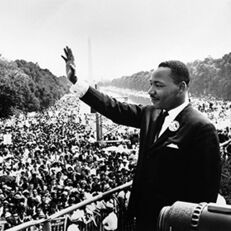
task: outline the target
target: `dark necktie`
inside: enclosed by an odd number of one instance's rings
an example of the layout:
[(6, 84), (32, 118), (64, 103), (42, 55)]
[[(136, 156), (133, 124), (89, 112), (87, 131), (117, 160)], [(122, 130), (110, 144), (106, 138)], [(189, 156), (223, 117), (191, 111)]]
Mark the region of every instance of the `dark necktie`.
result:
[(155, 137), (154, 142), (157, 140), (163, 124), (165, 120), (166, 116), (168, 116), (168, 111), (162, 111), (157, 119), (156, 123), (157, 123), (155, 131)]

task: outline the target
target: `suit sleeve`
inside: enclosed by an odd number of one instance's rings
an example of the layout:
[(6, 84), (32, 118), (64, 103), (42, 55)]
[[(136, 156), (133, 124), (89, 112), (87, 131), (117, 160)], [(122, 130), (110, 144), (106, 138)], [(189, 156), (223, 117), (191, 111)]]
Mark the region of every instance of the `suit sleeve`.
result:
[(120, 124), (133, 127), (140, 128), (141, 122), (142, 106), (137, 105), (133, 104), (129, 104), (120, 102), (113, 98), (106, 95), (91, 87), (89, 87), (89, 88), (85, 95), (81, 98), (80, 99), (101, 114), (110, 119), (114, 122)]
[(189, 167), (188, 170), (188, 174), (190, 177), (188, 180), (188, 195), (190, 195), (189, 201), (194, 202), (216, 202), (220, 184), (220, 172), (221, 174), (220, 158), (219, 143), (218, 138), (215, 127), (211, 124), (206, 124), (201, 127), (196, 129), (196, 134), (193, 138), (192, 147), (192, 155), (188, 163)]

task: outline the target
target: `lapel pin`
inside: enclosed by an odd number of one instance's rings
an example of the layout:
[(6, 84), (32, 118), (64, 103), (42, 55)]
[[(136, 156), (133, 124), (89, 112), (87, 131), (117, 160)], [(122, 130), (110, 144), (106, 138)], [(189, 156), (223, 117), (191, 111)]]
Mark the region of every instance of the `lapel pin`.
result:
[(178, 121), (172, 121), (169, 126), (169, 130), (173, 132), (177, 131), (179, 129), (180, 125)]

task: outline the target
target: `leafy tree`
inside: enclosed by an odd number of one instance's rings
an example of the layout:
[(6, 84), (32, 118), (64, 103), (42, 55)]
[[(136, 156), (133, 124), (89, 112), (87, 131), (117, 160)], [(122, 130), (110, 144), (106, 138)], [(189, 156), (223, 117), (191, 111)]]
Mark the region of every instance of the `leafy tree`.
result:
[(48, 107), (54, 104), (56, 100), (63, 96), (69, 90), (68, 82), (65, 77), (58, 78), (52, 74), (49, 70), (45, 69), (41, 69), (38, 65), (31, 62), (27, 62), (23, 60), (17, 60), (14, 62), (10, 62), (1, 58), (0, 61), (0, 117), (6, 117), (13, 114), (15, 110), (25, 111), (23, 112), (37, 111)]
[[(214, 59), (211, 57), (206, 58), (202, 61), (198, 60), (187, 64), (189, 69), (191, 78), (190, 89), (191, 94), (195, 96), (212, 96), (221, 99), (227, 100), (231, 100), (231, 53), (225, 55), (219, 59)], [(131, 76), (124, 76), (120, 78), (114, 79), (112, 81), (102, 82), (99, 84), (106, 86), (113, 86), (121, 88), (127, 88), (139, 91), (147, 91), (149, 87), (150, 72), (146, 72), (142, 71), (134, 74)]]

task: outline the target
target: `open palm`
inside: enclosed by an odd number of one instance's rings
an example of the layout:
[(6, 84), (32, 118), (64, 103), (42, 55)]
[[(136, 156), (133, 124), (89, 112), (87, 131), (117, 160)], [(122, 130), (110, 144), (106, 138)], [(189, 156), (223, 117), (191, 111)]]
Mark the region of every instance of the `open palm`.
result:
[(70, 49), (67, 45), (65, 49), (64, 47), (64, 51), (65, 55), (63, 56), (62, 54), (61, 57), (65, 60), (66, 64), (66, 74), (68, 79), (74, 84), (77, 82), (76, 70), (74, 61), (74, 57), (71, 49)]

